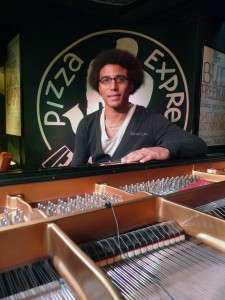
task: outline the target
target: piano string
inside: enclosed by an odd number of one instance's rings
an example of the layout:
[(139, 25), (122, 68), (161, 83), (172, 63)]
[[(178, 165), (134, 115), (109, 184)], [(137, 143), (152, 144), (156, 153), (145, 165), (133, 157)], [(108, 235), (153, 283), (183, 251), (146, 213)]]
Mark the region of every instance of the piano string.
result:
[(223, 255), (210, 248), (194, 243), (193, 241), (187, 240), (183, 231), (176, 223), (171, 221), (152, 225), (129, 232), (97, 241), (86, 243), (80, 245), (81, 249), (100, 266), (104, 270), (111, 280), (120, 291), (122, 296), (126, 299), (130, 300), (163, 299), (223, 299), (223, 292), (225, 269), (225, 259)]
[(225, 219), (225, 198), (217, 200), (216, 200), (198, 207), (196, 209), (199, 211), (201, 211), (209, 214), (216, 217), (220, 218)]
[(60, 276), (54, 267), (50, 258), (46, 258), (46, 259), (32, 263), (4, 272), (0, 273), (0, 299), (4, 299), (11, 300), (15, 299), (19, 300), (30, 299), (50, 299), (54, 300), (59, 299), (71, 300), (75, 299), (75, 297), (64, 281)]

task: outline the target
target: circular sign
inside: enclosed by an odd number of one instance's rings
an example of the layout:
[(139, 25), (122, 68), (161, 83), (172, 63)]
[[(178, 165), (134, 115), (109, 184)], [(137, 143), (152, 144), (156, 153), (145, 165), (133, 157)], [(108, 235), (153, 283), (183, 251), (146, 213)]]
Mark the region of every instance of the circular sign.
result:
[(100, 95), (91, 89), (87, 82), (88, 74), (91, 68), (91, 64), (96, 55), (102, 50), (118, 48), (130, 51), (141, 61), (145, 75), (145, 81), (143, 85), (135, 94), (130, 97), (131, 102), (144, 106), (148, 109), (153, 109), (159, 111), (172, 122), (175, 122), (184, 129), (187, 128), (189, 109), (189, 99), (186, 79), (179, 63), (174, 54), (166, 47), (156, 40), (146, 35), (136, 32), (117, 29), (119, 30), (108, 30), (96, 32), (83, 37), (67, 47), (53, 59), (43, 74), (38, 90), (37, 101), (37, 114), (38, 124), (43, 140), (49, 151), (46, 160), (41, 164), (45, 167), (50, 166), (69, 165), (72, 159), (72, 155), (75, 141), (76, 131), (78, 124), (83, 117), (98, 109), (103, 103)]

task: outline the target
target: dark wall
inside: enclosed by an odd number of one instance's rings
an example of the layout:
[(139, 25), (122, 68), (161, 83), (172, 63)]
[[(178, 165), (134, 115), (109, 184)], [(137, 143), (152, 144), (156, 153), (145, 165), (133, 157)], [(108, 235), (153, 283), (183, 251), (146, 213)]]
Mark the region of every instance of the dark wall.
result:
[(4, 95), (1, 95), (0, 93), (0, 116), (1, 114), (0, 121), (0, 152), (5, 151), (6, 151), (7, 147), (7, 138), (5, 134), (4, 135), (5, 131), (5, 100)]

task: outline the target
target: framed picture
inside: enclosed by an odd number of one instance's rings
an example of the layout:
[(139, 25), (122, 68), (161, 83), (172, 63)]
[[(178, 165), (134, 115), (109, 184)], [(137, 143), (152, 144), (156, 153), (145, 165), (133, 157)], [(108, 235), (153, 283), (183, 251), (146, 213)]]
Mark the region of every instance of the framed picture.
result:
[(19, 34), (7, 45), (5, 71), (5, 88), (6, 110), (6, 134), (8, 134), (17, 136), (21, 136), (21, 88), (20, 77), (21, 73), (20, 66), (20, 45)]
[(199, 136), (203, 138), (206, 142), (208, 146), (225, 146), (225, 53), (211, 47), (204, 45), (203, 48), (202, 64), (201, 85), (200, 107), (199, 124)]

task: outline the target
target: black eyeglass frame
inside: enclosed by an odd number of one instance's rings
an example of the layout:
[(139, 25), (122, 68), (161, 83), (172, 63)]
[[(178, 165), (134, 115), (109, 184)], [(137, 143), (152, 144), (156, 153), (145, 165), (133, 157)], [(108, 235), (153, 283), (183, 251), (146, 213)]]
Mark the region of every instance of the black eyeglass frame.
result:
[[(128, 78), (123, 75), (118, 75), (114, 77), (105, 76), (100, 79), (99, 80), (100, 83), (104, 85), (110, 85), (113, 79), (117, 84), (123, 84), (130, 79)], [(108, 82), (104, 82), (105, 79), (107, 81), (108, 79)]]

